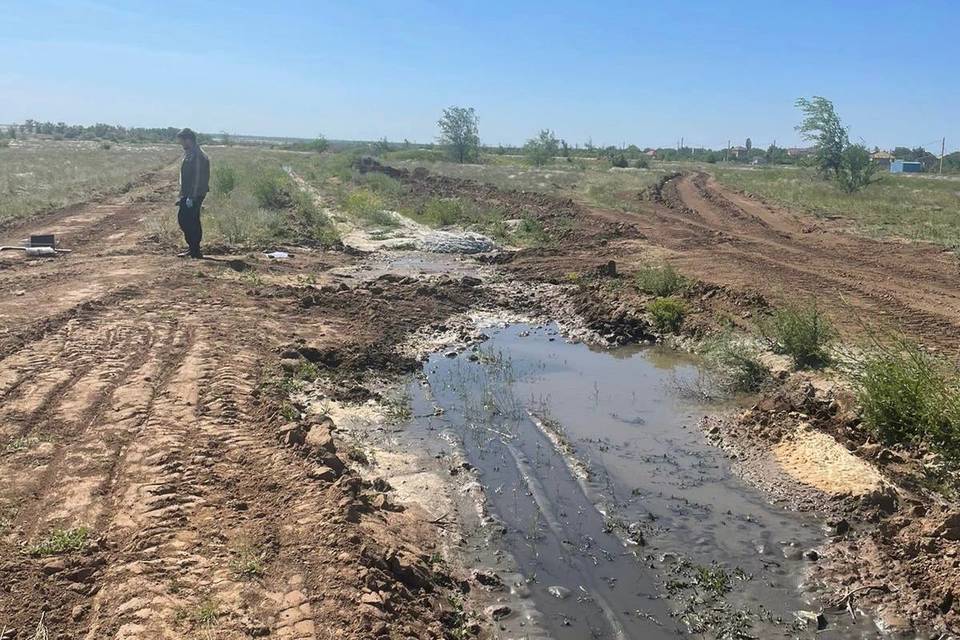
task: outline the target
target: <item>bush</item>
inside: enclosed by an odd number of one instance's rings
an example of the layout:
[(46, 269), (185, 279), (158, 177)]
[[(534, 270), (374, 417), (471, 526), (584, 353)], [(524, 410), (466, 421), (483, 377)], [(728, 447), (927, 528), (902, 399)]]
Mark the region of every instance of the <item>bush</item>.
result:
[(926, 444), (955, 460), (960, 460), (960, 373), (954, 367), (922, 350), (912, 343), (899, 342), (894, 348), (877, 348), (868, 354), (860, 364), (854, 377), (865, 424), (874, 431), (879, 439), (888, 444)]
[(638, 289), (645, 293), (659, 297), (672, 296), (688, 286), (686, 279), (670, 265), (664, 265), (659, 267), (647, 266), (641, 268), (635, 275), (635, 282)]
[(655, 328), (661, 332), (677, 332), (680, 328), (682, 324), (685, 312), (685, 306), (682, 301), (675, 298), (663, 297), (655, 300), (649, 304), (647, 310), (651, 314)]
[(773, 350), (777, 353), (789, 355), (797, 368), (818, 368), (824, 366), (829, 360), (828, 348), (836, 336), (831, 324), (815, 304), (801, 306), (793, 306), (777, 310), (769, 320), (761, 326), (761, 330)]
[(267, 209), (279, 210), (289, 208), (292, 204), (292, 199), (289, 190), (288, 176), (280, 170), (266, 170), (259, 173), (254, 180), (253, 189), (253, 194), (260, 207)]
[(835, 180), (840, 188), (847, 193), (855, 193), (869, 184), (877, 166), (871, 159), (869, 151), (863, 145), (850, 145), (841, 153), (840, 165), (835, 174)]
[(524, 146), (523, 150), (529, 162), (535, 166), (540, 167), (552, 162), (559, 149), (559, 142), (552, 131), (544, 129), (540, 131), (537, 137), (528, 140)]
[(771, 384), (772, 378), (770, 370), (759, 361), (757, 352), (729, 333), (721, 333), (704, 342), (702, 349), (707, 361), (715, 373), (712, 377), (717, 385), (728, 392), (756, 392)]
[(612, 166), (618, 168), (627, 168), (629, 164), (627, 158), (622, 153), (611, 157), (610, 161)]
[(362, 218), (372, 223), (384, 226), (398, 226), (398, 222), (395, 218), (383, 209), (383, 202), (377, 194), (367, 189), (360, 188), (349, 192), (342, 201), (342, 205), (345, 211), (357, 217)]
[(435, 226), (447, 226), (455, 223), (463, 218), (464, 211), (462, 202), (456, 199), (444, 199), (436, 198), (430, 200), (426, 203), (420, 216), (426, 223)]
[(646, 169), (650, 167), (650, 163), (649, 158), (645, 156), (640, 156), (635, 162), (634, 167), (640, 169)]
[(237, 179), (237, 171), (232, 165), (225, 164), (216, 166), (213, 172), (214, 192), (218, 194), (225, 195), (229, 194), (236, 187)]

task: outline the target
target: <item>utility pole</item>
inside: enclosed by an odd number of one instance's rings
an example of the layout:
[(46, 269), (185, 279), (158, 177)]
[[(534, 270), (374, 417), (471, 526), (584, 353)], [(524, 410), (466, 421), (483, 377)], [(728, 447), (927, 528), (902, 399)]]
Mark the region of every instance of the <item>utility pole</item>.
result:
[(684, 147), (684, 138), (682, 135), (680, 143), (680, 150), (682, 151)]
[(944, 156), (945, 152), (945, 135), (941, 141), (941, 153), (939, 167), (939, 174), (942, 175), (943, 163)]
[(728, 162), (729, 152), (731, 144), (731, 142), (728, 138), (728, 143), (726, 147), (725, 152), (724, 162)]

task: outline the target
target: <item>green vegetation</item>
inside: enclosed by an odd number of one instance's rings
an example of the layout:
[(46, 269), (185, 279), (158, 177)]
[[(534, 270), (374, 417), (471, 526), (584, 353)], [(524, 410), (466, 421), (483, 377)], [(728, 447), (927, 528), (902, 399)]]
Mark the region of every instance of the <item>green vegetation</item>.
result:
[(774, 352), (789, 355), (797, 368), (820, 368), (829, 362), (829, 347), (836, 337), (836, 333), (828, 319), (824, 316), (815, 303), (804, 305), (793, 305), (776, 310), (769, 319), (761, 324), (761, 330)]
[(559, 141), (552, 131), (545, 129), (540, 131), (537, 137), (528, 140), (524, 146), (524, 153), (531, 164), (537, 167), (541, 167), (552, 162), (559, 150), (560, 145)]
[(137, 177), (146, 172), (170, 166), (180, 154), (179, 148), (172, 145), (135, 145), (117, 144), (106, 150), (94, 142), (38, 141), (29, 139), (0, 149), (0, 223), (17, 218), (23, 218), (88, 200), (98, 194), (127, 189)]
[(915, 344), (904, 340), (896, 340), (892, 346), (873, 346), (856, 369), (854, 376), (865, 424), (872, 429), (882, 442), (889, 444), (926, 445), (955, 462), (960, 462), (960, 373), (955, 365), (928, 353)]
[(453, 106), (444, 110), (438, 124), (440, 130), (439, 143), (447, 148), (451, 157), (460, 163), (468, 162), (479, 159), (479, 149), (480, 145), (477, 116), (473, 108), (466, 108)]
[[(306, 161), (311, 156), (245, 147), (208, 149), (212, 166), (212, 189), (204, 202), (204, 239), (207, 244), (223, 243), (235, 247), (272, 248), (279, 243), (293, 243), (328, 247), (340, 240), (335, 227), (311, 195), (300, 189), (284, 169), (288, 165)], [(174, 214), (151, 220), (148, 224), (157, 238), (173, 243), (181, 242)]]
[(957, 213), (960, 209), (960, 183), (951, 179), (940, 179), (917, 176), (885, 175), (871, 185), (870, 189), (856, 193), (847, 193), (831, 182), (816, 179), (812, 170), (800, 168), (765, 168), (754, 170), (718, 169), (714, 173), (720, 181), (731, 187), (753, 193), (796, 210), (821, 217), (841, 217), (853, 219), (863, 232), (879, 237), (898, 236), (906, 239), (928, 241), (951, 247), (960, 247), (960, 221)]
[(263, 559), (263, 554), (254, 547), (247, 545), (242, 545), (233, 550), (233, 554), (231, 558), (230, 565), (232, 571), (239, 578), (245, 580), (253, 580), (263, 576), (265, 569)]
[(648, 305), (647, 310), (651, 315), (654, 326), (658, 331), (676, 333), (681, 328), (686, 309), (685, 305), (681, 300), (670, 297), (663, 297), (655, 300)]
[(47, 538), (28, 548), (28, 553), (33, 556), (41, 557), (73, 552), (82, 550), (85, 546), (90, 533), (89, 529), (84, 527), (67, 529), (57, 529), (50, 533)]
[(710, 337), (702, 343), (701, 349), (711, 369), (710, 376), (713, 383), (724, 391), (731, 393), (756, 392), (769, 385), (772, 381), (771, 371), (759, 360), (758, 349), (752, 348), (729, 332), (725, 332)]
[(876, 167), (871, 161), (868, 150), (861, 145), (850, 145), (847, 128), (841, 122), (832, 102), (820, 96), (816, 96), (811, 99), (801, 98), (796, 101), (796, 106), (805, 114), (802, 123), (796, 128), (805, 139), (814, 143), (816, 149), (814, 160), (818, 172), (823, 178), (834, 180), (843, 191), (853, 194), (869, 184)]
[(644, 266), (637, 271), (634, 278), (637, 288), (642, 292), (659, 297), (672, 296), (683, 290), (688, 284), (687, 280), (675, 269), (670, 265), (666, 264), (659, 266)]

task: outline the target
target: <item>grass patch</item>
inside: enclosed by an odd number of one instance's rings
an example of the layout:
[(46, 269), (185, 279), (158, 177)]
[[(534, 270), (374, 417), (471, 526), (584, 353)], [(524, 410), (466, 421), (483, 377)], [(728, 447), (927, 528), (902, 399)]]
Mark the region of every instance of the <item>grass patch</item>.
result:
[(341, 204), (343, 210), (353, 216), (364, 220), (370, 223), (384, 227), (395, 227), (399, 225), (399, 221), (395, 217), (385, 210), (383, 200), (378, 194), (367, 188), (360, 188), (346, 192), (342, 197)]
[(812, 169), (770, 167), (750, 170), (715, 169), (716, 178), (726, 185), (754, 193), (791, 208), (820, 217), (840, 216), (854, 220), (862, 232), (879, 237), (896, 236), (914, 240), (924, 240), (955, 248), (960, 246), (960, 221), (957, 216), (960, 205), (960, 181), (923, 175), (905, 176), (883, 174), (873, 183), (858, 193), (848, 194), (829, 181), (818, 179)]
[(771, 371), (759, 360), (758, 350), (750, 347), (727, 331), (713, 336), (702, 343), (701, 350), (705, 357), (710, 368), (709, 376), (713, 384), (727, 393), (748, 393), (758, 391), (768, 386), (772, 381)]
[(662, 333), (676, 333), (681, 328), (686, 309), (685, 304), (679, 299), (668, 297), (656, 299), (648, 305), (647, 310), (650, 314), (655, 328)]
[(905, 444), (911, 446), (927, 446), (954, 462), (960, 462), (960, 373), (956, 366), (924, 351), (914, 343), (901, 340), (890, 346), (876, 346), (868, 352), (853, 374), (865, 424), (886, 444)]
[(795, 305), (776, 310), (771, 317), (760, 325), (761, 332), (774, 352), (791, 356), (796, 368), (821, 368), (829, 362), (829, 348), (836, 338), (836, 333), (828, 319), (824, 316), (815, 303), (803, 305)]
[(248, 580), (254, 580), (263, 576), (265, 572), (264, 560), (263, 553), (251, 546), (243, 545), (234, 550), (230, 562), (230, 567), (233, 572), (239, 579)]
[(69, 529), (57, 529), (50, 533), (47, 538), (28, 548), (29, 555), (37, 557), (43, 557), (79, 551), (83, 549), (89, 537), (90, 531), (85, 526)]
[(688, 281), (674, 268), (670, 265), (663, 265), (659, 266), (643, 266), (636, 272), (634, 279), (637, 289), (642, 292), (659, 297), (673, 296), (687, 287)]

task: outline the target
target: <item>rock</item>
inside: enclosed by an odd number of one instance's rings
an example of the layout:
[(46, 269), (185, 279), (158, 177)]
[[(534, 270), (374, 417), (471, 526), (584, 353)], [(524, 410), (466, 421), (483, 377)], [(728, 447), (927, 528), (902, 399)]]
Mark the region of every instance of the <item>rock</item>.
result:
[(372, 605), (378, 607), (382, 606), (383, 602), (382, 597), (378, 593), (374, 592), (366, 592), (361, 595), (360, 602), (363, 604), (367, 604)]
[(501, 578), (491, 571), (475, 570), (472, 575), (473, 579), (481, 585), (491, 590), (504, 590), (504, 584)]
[(861, 501), (861, 505), (865, 507), (876, 507), (886, 513), (891, 514), (895, 512), (897, 507), (897, 495), (894, 489), (888, 486), (884, 486), (876, 489), (862, 496)]
[(954, 512), (946, 517), (933, 531), (933, 535), (949, 540), (955, 541), (960, 540), (960, 512)]
[(488, 617), (495, 621), (503, 620), (512, 613), (512, 609), (506, 605), (501, 604), (499, 605), (493, 605), (486, 608), (485, 613)]
[(837, 536), (847, 534), (850, 530), (850, 526), (848, 521), (842, 518), (827, 519), (825, 528), (828, 535)]
[(904, 457), (898, 453), (888, 448), (883, 448), (876, 456), (881, 462), (896, 463), (904, 463)]
[(454, 350), (451, 350), (444, 353), (444, 356), (448, 358), (453, 358), (457, 357), (458, 353)]
[(604, 264), (597, 267), (597, 272), (599, 276), (604, 277), (617, 277), (617, 272), (616, 261), (611, 260)]
[(317, 466), (310, 470), (308, 475), (311, 479), (329, 482), (335, 481), (338, 475), (332, 468), (325, 466)]
[(471, 276), (464, 276), (461, 280), (461, 284), (468, 287), (474, 287), (479, 286), (483, 281), (479, 278)]
[(565, 599), (569, 597), (571, 593), (570, 589), (562, 586), (555, 585), (548, 588), (548, 593), (554, 597), (561, 600)]
[(289, 423), (281, 427), (278, 432), (278, 436), (281, 442), (288, 445), (301, 445), (305, 442), (306, 432), (300, 424)]
[(793, 612), (797, 620), (811, 627), (815, 626), (818, 631), (823, 630), (827, 627), (827, 620), (823, 612), (803, 611)]
[(819, 553), (815, 550), (811, 549), (803, 552), (803, 558), (809, 561), (815, 562), (820, 559)]
[(52, 575), (60, 572), (66, 570), (66, 564), (64, 560), (59, 558), (55, 558), (45, 563), (42, 568), (43, 573), (47, 575)]
[(301, 360), (298, 358), (284, 358), (280, 360), (280, 365), (283, 370), (287, 372), (293, 372), (299, 370), (301, 366)]
[(336, 449), (329, 424), (316, 424), (311, 426), (305, 436), (304, 443), (313, 450), (323, 453), (335, 453)]
[(881, 450), (881, 445), (877, 443), (865, 443), (857, 449), (857, 454), (864, 458), (869, 459), (876, 458)]

